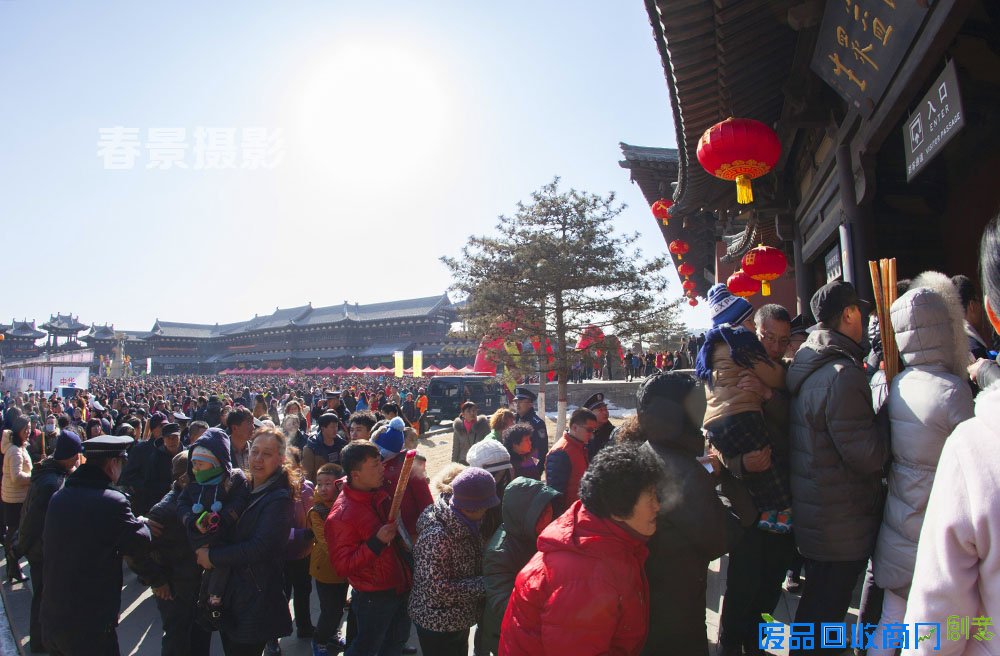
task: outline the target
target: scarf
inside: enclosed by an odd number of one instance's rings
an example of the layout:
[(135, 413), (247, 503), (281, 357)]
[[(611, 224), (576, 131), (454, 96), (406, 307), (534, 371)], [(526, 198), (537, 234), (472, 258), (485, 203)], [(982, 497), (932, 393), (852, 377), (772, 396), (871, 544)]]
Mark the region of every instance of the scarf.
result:
[(224, 471), (221, 466), (205, 470), (194, 470), (194, 476), (197, 483), (201, 485), (217, 485), (221, 482)]
[(713, 385), (712, 379), (713, 369), (712, 357), (715, 346), (721, 342), (725, 342), (729, 348), (731, 357), (738, 366), (749, 369), (753, 367), (755, 362), (768, 362), (768, 355), (754, 333), (740, 326), (734, 327), (728, 324), (722, 324), (711, 329), (705, 336), (705, 342), (698, 353), (695, 370), (697, 377), (704, 382), (711, 389)]

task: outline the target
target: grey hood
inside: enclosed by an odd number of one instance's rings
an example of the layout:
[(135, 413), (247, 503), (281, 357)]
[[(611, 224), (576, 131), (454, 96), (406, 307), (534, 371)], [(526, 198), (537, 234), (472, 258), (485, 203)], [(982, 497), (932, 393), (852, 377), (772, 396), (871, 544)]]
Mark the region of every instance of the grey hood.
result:
[(910, 290), (891, 305), (890, 314), (899, 352), (906, 366), (941, 365), (953, 374), (964, 379), (968, 378), (969, 351), (965, 328), (964, 314), (957, 289), (948, 277), (941, 273), (930, 271), (922, 274), (913, 280)]

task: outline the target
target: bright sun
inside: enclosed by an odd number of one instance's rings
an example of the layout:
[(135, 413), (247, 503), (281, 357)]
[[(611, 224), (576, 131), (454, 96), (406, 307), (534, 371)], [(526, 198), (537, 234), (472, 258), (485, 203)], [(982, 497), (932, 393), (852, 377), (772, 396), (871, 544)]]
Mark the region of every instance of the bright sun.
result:
[(415, 182), (434, 174), (433, 168), (441, 162), (453, 110), (454, 99), (442, 75), (441, 67), (426, 53), (389, 42), (366, 41), (339, 46), (317, 60), (313, 68), (304, 72), (296, 122), (291, 131), (309, 169), (337, 187), (382, 184), (376, 169), (390, 167), (395, 174)]

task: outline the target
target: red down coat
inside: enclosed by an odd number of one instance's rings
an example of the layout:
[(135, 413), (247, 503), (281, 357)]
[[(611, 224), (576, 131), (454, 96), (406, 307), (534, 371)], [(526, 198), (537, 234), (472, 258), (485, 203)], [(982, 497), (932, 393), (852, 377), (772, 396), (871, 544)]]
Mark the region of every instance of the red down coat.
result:
[(546, 528), (538, 538), (538, 551), (516, 577), (515, 584), (501, 627), (500, 656), (588, 655), (609, 654), (615, 656), (638, 655), (643, 647), (648, 630), (649, 600), (648, 585), (643, 568), (648, 552), (644, 542), (611, 520), (599, 518), (585, 509), (580, 501), (576, 501), (564, 514)]

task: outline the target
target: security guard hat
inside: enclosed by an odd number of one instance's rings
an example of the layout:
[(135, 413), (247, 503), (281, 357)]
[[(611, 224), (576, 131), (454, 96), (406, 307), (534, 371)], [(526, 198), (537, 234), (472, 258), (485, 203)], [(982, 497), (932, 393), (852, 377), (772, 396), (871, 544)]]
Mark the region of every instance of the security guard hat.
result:
[(601, 406), (607, 406), (607, 402), (605, 400), (604, 393), (598, 392), (589, 397), (583, 404), (583, 407), (592, 411)]
[(126, 436), (117, 436), (102, 435), (82, 442), (83, 451), (84, 455), (89, 458), (97, 458), (101, 457), (106, 458), (121, 457), (127, 455), (127, 450), (132, 444), (134, 440)]
[(532, 402), (535, 402), (537, 395), (529, 389), (524, 387), (516, 387), (515, 390), (514, 400), (528, 400)]

